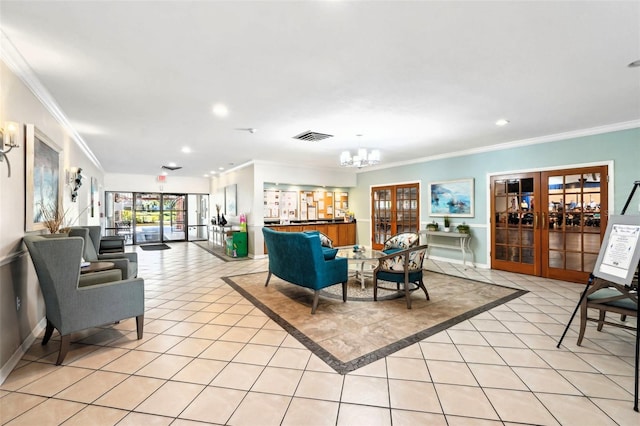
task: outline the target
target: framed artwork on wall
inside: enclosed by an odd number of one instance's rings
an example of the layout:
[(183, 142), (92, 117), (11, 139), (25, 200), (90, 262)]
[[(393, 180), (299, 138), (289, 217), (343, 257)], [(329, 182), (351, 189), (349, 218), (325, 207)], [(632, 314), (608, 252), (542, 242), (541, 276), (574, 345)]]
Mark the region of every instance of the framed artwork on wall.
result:
[(26, 189), (25, 208), (25, 231), (27, 232), (45, 229), (45, 220), (43, 216), (43, 210), (62, 212), (62, 198), (63, 180), (61, 176), (62, 164), (62, 149), (42, 132), (32, 124), (25, 124), (25, 131), (25, 185)]
[(236, 202), (237, 184), (232, 184), (234, 185), (229, 185), (225, 187), (225, 214), (228, 216), (237, 216)]
[(429, 183), (429, 216), (469, 217), (474, 217), (474, 178), (464, 179), (447, 181), (433, 182)]

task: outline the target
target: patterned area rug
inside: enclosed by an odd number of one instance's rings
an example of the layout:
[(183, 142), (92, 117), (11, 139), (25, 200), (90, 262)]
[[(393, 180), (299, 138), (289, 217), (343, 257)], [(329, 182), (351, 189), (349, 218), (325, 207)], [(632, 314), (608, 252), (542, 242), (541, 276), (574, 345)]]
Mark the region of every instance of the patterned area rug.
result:
[[(377, 360), (494, 307), (523, 295), (527, 291), (426, 271), (423, 277), (431, 298), (428, 302), (422, 292), (412, 293), (412, 310), (407, 309), (404, 298), (391, 295), (384, 300), (375, 302), (361, 294), (356, 298), (351, 298), (345, 303), (336, 294), (341, 294), (341, 284), (335, 286), (322, 295), (315, 315), (311, 314), (313, 291), (288, 283), (272, 275), (269, 285), (265, 287), (267, 272), (240, 275), (222, 278), (231, 286), (339, 373), (345, 374)], [(359, 282), (349, 282), (350, 288), (360, 287)]]

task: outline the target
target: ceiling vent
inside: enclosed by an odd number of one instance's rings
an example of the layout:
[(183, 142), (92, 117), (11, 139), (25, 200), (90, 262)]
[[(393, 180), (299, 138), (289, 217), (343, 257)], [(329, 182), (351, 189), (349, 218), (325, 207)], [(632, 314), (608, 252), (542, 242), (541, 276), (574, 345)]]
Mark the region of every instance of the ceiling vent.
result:
[(170, 166), (164, 165), (163, 164), (162, 169), (164, 169), (172, 171), (178, 170), (182, 168), (182, 166)]
[(317, 132), (309, 131), (307, 131), (293, 137), (295, 139), (306, 141), (316, 142), (325, 139), (332, 137), (333, 137), (333, 135), (325, 134)]

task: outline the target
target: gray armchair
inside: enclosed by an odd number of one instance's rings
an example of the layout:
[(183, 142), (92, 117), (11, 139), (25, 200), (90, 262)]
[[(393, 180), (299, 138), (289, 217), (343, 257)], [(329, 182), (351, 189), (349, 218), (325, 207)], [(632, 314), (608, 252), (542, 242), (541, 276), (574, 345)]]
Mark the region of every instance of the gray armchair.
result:
[(133, 278), (137, 277), (138, 265), (137, 253), (133, 252), (121, 253), (112, 253), (98, 254), (100, 245), (101, 233), (101, 226), (82, 226), (80, 227), (70, 227), (69, 236), (77, 236), (82, 237), (85, 241), (84, 251), (83, 256), (85, 260), (90, 262), (103, 261), (115, 262), (116, 268), (121, 269), (123, 278)]
[[(80, 286), (80, 265), (84, 242), (82, 238), (75, 237), (63, 238), (46, 238), (39, 235), (26, 235), (24, 240), (33, 262), (45, 303), (47, 324), (42, 344), (47, 344), (56, 328), (62, 337), (56, 365), (60, 365), (68, 352), (72, 333), (93, 327), (116, 322), (127, 318), (136, 317), (138, 339), (142, 339), (144, 320), (144, 281), (140, 278), (99, 283), (96, 275), (92, 274), (93, 285)], [(107, 278), (110, 274), (105, 274), (102, 278)]]

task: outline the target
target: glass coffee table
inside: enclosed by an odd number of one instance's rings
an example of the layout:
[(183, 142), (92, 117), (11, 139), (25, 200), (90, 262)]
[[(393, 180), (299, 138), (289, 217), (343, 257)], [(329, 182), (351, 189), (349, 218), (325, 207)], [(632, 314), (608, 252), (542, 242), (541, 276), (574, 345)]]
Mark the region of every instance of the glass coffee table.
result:
[(359, 251), (354, 251), (353, 247), (339, 247), (336, 256), (347, 258), (349, 265), (354, 267), (354, 269), (349, 269), (354, 271), (356, 279), (360, 279), (362, 289), (365, 289), (365, 281), (366, 275), (372, 276), (372, 271), (378, 264), (378, 258), (385, 256), (384, 252), (372, 249), (368, 247), (359, 246)]

